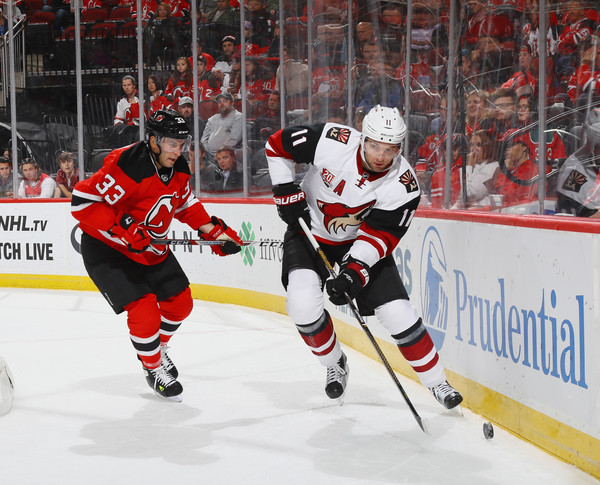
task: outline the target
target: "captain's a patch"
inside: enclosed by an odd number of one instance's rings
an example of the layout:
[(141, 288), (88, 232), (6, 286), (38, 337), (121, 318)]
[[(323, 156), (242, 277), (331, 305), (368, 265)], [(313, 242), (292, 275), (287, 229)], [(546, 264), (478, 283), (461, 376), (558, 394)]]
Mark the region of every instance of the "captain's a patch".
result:
[(339, 127), (333, 127), (328, 130), (325, 137), (342, 143), (347, 144), (349, 140), (351, 131), (347, 128)]

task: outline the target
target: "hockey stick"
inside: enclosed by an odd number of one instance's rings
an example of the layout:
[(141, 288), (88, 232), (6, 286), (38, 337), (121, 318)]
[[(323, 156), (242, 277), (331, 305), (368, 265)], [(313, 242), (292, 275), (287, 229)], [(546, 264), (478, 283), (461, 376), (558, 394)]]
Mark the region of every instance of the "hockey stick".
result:
[[(355, 304), (349, 296), (345, 294), (346, 300), (354, 316), (366, 334), (368, 338), (378, 355), (381, 361), (403, 397), (410, 410), (423, 432), (428, 433), (422, 419), (416, 410), (394, 372), (363, 318), (360, 314)], [(305, 234), (313, 247), (324, 263), (331, 277), (336, 278), (337, 276), (333, 267), (330, 263), (304, 220), (300, 217), (298, 220)]]
[[(191, 245), (204, 246), (221, 245), (231, 240), (214, 240), (192, 239), (151, 239), (151, 244), (168, 245), (178, 245), (193, 246)], [(260, 241), (243, 241), (243, 246), (252, 246), (260, 244)]]

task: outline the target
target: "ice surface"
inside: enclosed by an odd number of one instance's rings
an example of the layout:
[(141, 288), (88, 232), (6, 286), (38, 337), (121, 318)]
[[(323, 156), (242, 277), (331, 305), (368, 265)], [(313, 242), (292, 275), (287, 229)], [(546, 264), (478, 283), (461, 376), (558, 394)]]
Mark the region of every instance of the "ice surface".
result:
[(526, 443), (496, 426), (494, 440), (485, 440), (482, 430), (484, 419), (465, 410), (462, 417), (443, 409), (422, 386), (400, 375), (401, 382), (433, 434), (427, 436), (418, 427), (396, 387), (381, 364), (347, 348), (350, 376), (345, 402), (341, 407), (328, 400), (324, 392), (325, 370), (308, 351), (287, 316), (230, 305), (196, 302), (193, 313), (172, 340), (170, 355), (178, 367), (185, 394), (182, 403), (165, 402), (154, 396), (146, 383), (129, 339), (124, 315), (116, 316), (98, 293), (0, 288), (0, 354), (5, 358), (15, 378), (16, 390), (12, 412), (0, 418), (0, 485), (75, 484), (227, 484), (245, 485), (394, 484), (522, 484), (533, 485), (598, 484), (596, 479)]

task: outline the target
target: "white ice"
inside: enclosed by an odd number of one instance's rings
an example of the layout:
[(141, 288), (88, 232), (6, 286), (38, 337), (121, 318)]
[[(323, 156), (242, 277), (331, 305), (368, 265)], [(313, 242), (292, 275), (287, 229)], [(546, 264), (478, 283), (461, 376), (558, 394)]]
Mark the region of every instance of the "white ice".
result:
[(210, 484), (262, 485), (375, 484), (519, 484), (536, 485), (595, 484), (599, 481), (495, 426), (495, 439), (485, 440), (482, 431), (483, 419), (465, 409), (462, 417), (443, 409), (422, 386), (400, 375), (400, 379), (418, 412), (427, 422), (432, 435), (425, 435), (418, 427), (396, 387), (381, 364), (345, 347), (351, 371), (345, 402), (341, 408), (324, 395), (325, 370), (307, 350), (287, 316), (231, 305), (197, 301), (192, 314), (172, 341), (170, 354), (179, 369), (185, 395), (182, 403), (166, 402), (153, 395), (146, 383), (128, 337), (124, 314), (116, 317), (98, 293), (1, 288), (0, 293), (0, 353), (11, 368), (17, 387), (12, 410), (0, 418), (0, 484), (12, 485), (63, 484)]

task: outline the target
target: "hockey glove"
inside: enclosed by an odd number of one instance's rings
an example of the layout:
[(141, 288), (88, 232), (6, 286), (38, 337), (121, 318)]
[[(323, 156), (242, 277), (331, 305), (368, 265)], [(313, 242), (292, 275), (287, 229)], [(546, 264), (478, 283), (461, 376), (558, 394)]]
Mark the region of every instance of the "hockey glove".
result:
[(151, 239), (146, 230), (139, 226), (130, 215), (124, 213), (116, 223), (109, 229), (109, 233), (117, 237), (127, 245), (129, 251), (139, 254), (145, 251), (151, 243)]
[(212, 215), (211, 220), (215, 227), (208, 233), (203, 233), (199, 231), (199, 235), (202, 239), (209, 240), (226, 240), (222, 245), (215, 245), (211, 246), (211, 250), (216, 254), (220, 256), (224, 256), (239, 253), (243, 244), (243, 242), (235, 232), (234, 230), (227, 226), (223, 220)]
[(361, 289), (369, 283), (369, 266), (362, 262), (353, 258), (347, 254), (344, 259), (340, 268), (340, 272), (337, 277), (326, 282), (326, 288), (330, 301), (336, 305), (343, 305), (347, 303), (345, 295), (353, 299), (357, 296)]
[(288, 183), (284, 184), (273, 186), (274, 200), (277, 205), (277, 210), (280, 217), (291, 229), (301, 229), (297, 219), (302, 217), (310, 228), (311, 224), (309, 208), (306, 199), (306, 195), (299, 185), (294, 183)]

